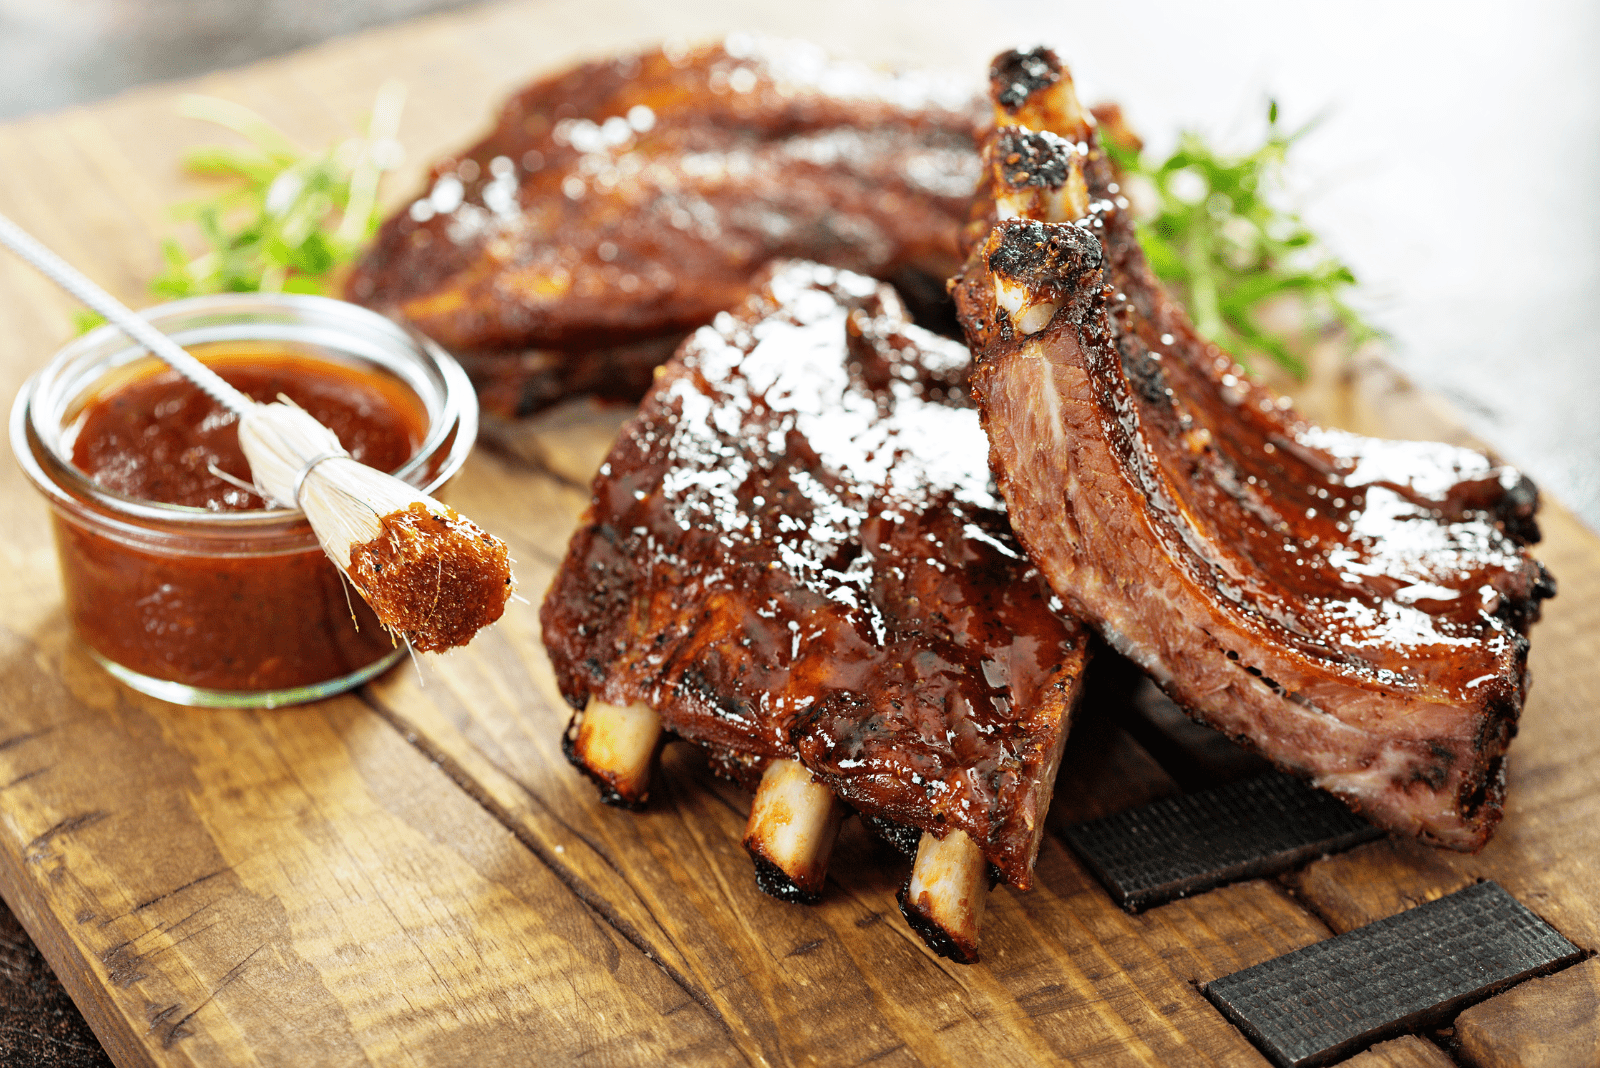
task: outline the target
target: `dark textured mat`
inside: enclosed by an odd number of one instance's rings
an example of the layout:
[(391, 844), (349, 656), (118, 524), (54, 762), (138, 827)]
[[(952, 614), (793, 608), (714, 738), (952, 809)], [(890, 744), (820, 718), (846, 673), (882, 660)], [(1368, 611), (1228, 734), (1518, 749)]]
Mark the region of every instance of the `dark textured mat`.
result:
[(1064, 836), (1122, 908), (1137, 911), (1236, 880), (1276, 874), (1315, 856), (1338, 851), (1383, 835), (1334, 798), (1287, 775), (1271, 773), (1209, 790), (1166, 799), (1070, 828)]
[(1525, 978), (1580, 958), (1580, 951), (1494, 882), (1486, 882), (1210, 982), (1204, 992), (1275, 1064), (1289, 1068), (1311, 1068), (1337, 1061), (1383, 1038), (1437, 1022), (1468, 1004)]
[(45, 960), (7, 906), (0, 901), (0, 1064), (10, 1068), (113, 1068), (110, 1059)]

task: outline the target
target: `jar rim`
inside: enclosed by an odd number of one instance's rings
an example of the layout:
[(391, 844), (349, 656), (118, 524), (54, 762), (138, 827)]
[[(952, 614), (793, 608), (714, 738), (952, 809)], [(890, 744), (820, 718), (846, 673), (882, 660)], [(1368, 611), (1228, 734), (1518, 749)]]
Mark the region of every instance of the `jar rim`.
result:
[[(281, 341), (315, 345), (341, 356), (374, 364), (396, 375), (427, 409), (429, 430), (405, 463), (391, 473), (431, 495), (458, 471), (476, 440), (479, 413), (475, 391), (460, 364), (434, 341), (367, 308), (331, 298), (305, 294), (236, 293), (193, 297), (145, 308), (140, 314), (184, 346), (224, 341)], [(64, 345), (17, 393), (9, 422), (12, 449), (26, 475), (56, 506), (95, 507), (104, 522), (142, 528), (152, 522), (169, 527), (200, 528), (242, 535), (248, 530), (304, 523), (304, 513), (296, 507), (222, 511), (137, 498), (101, 486), (60, 452), (61, 418), (68, 407), (113, 369), (153, 356), (113, 324), (105, 324)], [(448, 441), (449, 451), (425, 479), (431, 464)], [(88, 364), (75, 378), (68, 373), (80, 362)]]

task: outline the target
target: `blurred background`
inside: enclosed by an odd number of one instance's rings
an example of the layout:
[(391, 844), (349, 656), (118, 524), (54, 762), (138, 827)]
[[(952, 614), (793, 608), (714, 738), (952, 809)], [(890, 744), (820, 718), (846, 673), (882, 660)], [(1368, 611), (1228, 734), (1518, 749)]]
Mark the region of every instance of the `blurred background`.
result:
[[(1360, 279), (1359, 308), (1389, 335), (1390, 356), (1414, 381), (1450, 399), (1476, 433), (1600, 529), (1600, 329), (1587, 321), (1600, 305), (1600, 10), (1591, 0), (1549, 0), (1511, 5), (1484, 2), (1289, 4), (1220, 0), (1200, 4), (1146, 1), (1116, 5), (1027, 0), (1004, 4), (921, 3), (768, 5), (702, 2), (661, 9), (626, 3), (592, 3), (551, 22), (570, 27), (574, 55), (599, 38), (650, 40), (748, 27), (816, 39), (833, 50), (871, 61), (978, 72), (997, 48), (1049, 42), (1070, 65), (1087, 100), (1116, 99), (1153, 149), (1164, 152), (1185, 127), (1223, 146), (1245, 149), (1260, 143), (1268, 96), (1278, 99), (1290, 128), (1317, 117), (1321, 124), (1293, 150), (1292, 190), (1297, 207)], [(98, 99), (134, 86), (243, 64), (386, 23), (467, 7), (449, 0), (0, 0), (0, 120)], [(521, 2), (532, 11), (573, 6)]]

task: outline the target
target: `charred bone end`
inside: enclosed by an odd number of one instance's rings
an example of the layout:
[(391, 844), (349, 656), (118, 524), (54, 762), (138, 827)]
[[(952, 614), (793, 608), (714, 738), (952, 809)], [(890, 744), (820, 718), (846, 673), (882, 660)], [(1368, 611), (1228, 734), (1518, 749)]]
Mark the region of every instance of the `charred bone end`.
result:
[(1036, 294), (1051, 290), (1060, 297), (1080, 287), (1074, 284), (1082, 273), (1101, 270), (1103, 254), (1099, 239), (1077, 227), (1045, 223), (1033, 220), (1010, 220), (997, 226), (982, 251), (987, 266), (996, 277), (1021, 286)]
[(1085, 217), (1089, 210), (1089, 196), (1080, 154), (1074, 145), (1053, 133), (1034, 131), (1018, 127), (1002, 127), (985, 147), (985, 158), (993, 188), (997, 219), (1026, 218), (1051, 222), (1071, 222)]
[(765, 893), (783, 900), (809, 904), (819, 900), (829, 859), (845, 808), (826, 787), (816, 782), (809, 771), (797, 761), (781, 758), (770, 763), (762, 777), (751, 811), (743, 844), (755, 861), (757, 884)]
[(1071, 77), (1052, 50), (1040, 47), (1027, 52), (1013, 50), (1002, 53), (992, 62), (990, 73), (991, 95), (995, 103), (997, 125), (1019, 125), (1037, 129), (1049, 129), (1077, 140), (1085, 140), (1094, 121), (1076, 98)]
[[(1539, 542), (1541, 534), (1535, 517), (1540, 504), (1538, 487), (1529, 478), (1519, 472), (1508, 470), (1502, 480), (1503, 495), (1495, 502), (1494, 513), (1509, 537), (1521, 545), (1531, 545)], [(1544, 596), (1554, 596), (1554, 585), (1551, 579), (1550, 592)]]
[(862, 811), (860, 817), (864, 825), (882, 840), (910, 859), (914, 859), (918, 849), (921, 833), (916, 828), (906, 824), (897, 823), (883, 816)]
[(1016, 219), (999, 222), (951, 285), (952, 294), (968, 332), (968, 340), (976, 354), (988, 351), (996, 342), (1013, 340), (1043, 330), (1063, 308), (1072, 321), (1079, 322), (1100, 290), (1103, 256), (1099, 241), (1093, 235), (1075, 226)]
[(574, 715), (563, 738), (563, 749), (569, 761), (599, 784), (603, 803), (631, 809), (641, 808), (647, 800), (650, 772), (662, 731), (660, 718), (652, 709), (638, 703), (623, 707), (609, 704), (591, 697), (584, 709)]
[(1010, 50), (997, 56), (991, 65), (990, 76), (992, 97), (1001, 106), (1013, 111), (1022, 106), (1033, 95), (1047, 91), (1063, 77), (1064, 71), (1059, 59), (1052, 50), (1041, 46), (1030, 51)]
[(912, 872), (898, 899), (902, 913), (932, 951), (962, 964), (978, 962), (979, 931), (989, 885), (988, 866), (976, 842), (962, 830), (952, 830), (943, 840), (925, 832), (920, 841)]

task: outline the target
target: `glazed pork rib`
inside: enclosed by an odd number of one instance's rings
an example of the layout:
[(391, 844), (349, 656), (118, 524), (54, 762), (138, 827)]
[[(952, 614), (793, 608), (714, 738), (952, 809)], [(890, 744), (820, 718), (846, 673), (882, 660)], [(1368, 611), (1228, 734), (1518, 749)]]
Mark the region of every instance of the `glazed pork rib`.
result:
[[(946, 877), (969, 909), (980, 907), (985, 860), (1019, 889), (1027, 886), (1087, 653), (1087, 632), (1065, 615), (1011, 535), (987, 465), (987, 443), (964, 389), (970, 361), (965, 347), (911, 325), (892, 289), (859, 275), (799, 261), (777, 267), (744, 306), (694, 334), (666, 367), (594, 480), (592, 502), (542, 607), (543, 635), (563, 694), (577, 711), (568, 749), (619, 801), (639, 801), (647, 777), (612, 774), (612, 722), (633, 739), (619, 748), (647, 761), (654, 737), (627, 725), (655, 714), (665, 729), (711, 750), (720, 773), (761, 789), (751, 820), (755, 829), (768, 787), (797, 790), (813, 779), (880, 827), (918, 828), (927, 849), (904, 905), (913, 916), (925, 881), (936, 904)], [(974, 918), (963, 945), (940, 947), (962, 960), (976, 956)], [(829, 840), (826, 815), (817, 812), (809, 840)]]
[(1504, 756), (1527, 691), (1527, 631), (1555, 584), (1523, 547), (1537, 539), (1535, 489), (1524, 477), (1471, 451), (1440, 444), (1381, 441), (1314, 426), (1200, 336), (1147, 270), (1114, 174), (1052, 53), (1003, 54), (993, 68), (998, 128), (986, 152), (985, 194), (976, 213), (983, 238), (952, 288), (977, 364), (972, 380), (1013, 527), (1060, 597), (1194, 716), (1329, 790), (1381, 827), (1465, 851), (1482, 847), (1500, 817)]
[(685, 334), (741, 301), (760, 267), (774, 258), (799, 257), (909, 283), (943, 298), (943, 282), (960, 264), (958, 238), (978, 175), (976, 132), (986, 109), (971, 85), (924, 74), (893, 75), (828, 60), (813, 46), (736, 35), (719, 44), (684, 51), (660, 50), (583, 64), (527, 87), (507, 103), (494, 130), (478, 146), (436, 165), (429, 187), (386, 223), (347, 284), (348, 297), (411, 323), (458, 355), (500, 414), (525, 414), (578, 390), (635, 401)]

